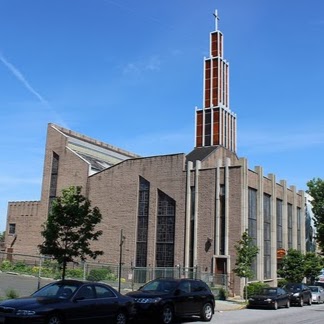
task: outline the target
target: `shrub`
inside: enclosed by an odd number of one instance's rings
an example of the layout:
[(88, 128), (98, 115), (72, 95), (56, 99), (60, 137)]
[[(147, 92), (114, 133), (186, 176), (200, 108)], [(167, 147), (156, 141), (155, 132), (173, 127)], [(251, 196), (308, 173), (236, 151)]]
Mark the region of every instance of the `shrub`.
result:
[(222, 287), (220, 289), (219, 287), (218, 294), (218, 299), (221, 300), (226, 300), (228, 296), (228, 293), (226, 289)]
[(83, 278), (83, 270), (81, 269), (67, 269), (66, 272), (66, 277), (73, 278)]
[(93, 281), (110, 280), (111, 280), (112, 274), (114, 278), (115, 277), (114, 275), (109, 268), (104, 268), (100, 269), (91, 269), (87, 277), (87, 280)]
[(3, 260), (1, 263), (1, 270), (7, 271), (5, 270), (10, 270), (12, 269), (12, 265), (10, 261), (8, 260)]
[(13, 270), (19, 273), (25, 273), (31, 271), (31, 267), (29, 267), (29, 266), (24, 263), (26, 262), (20, 261), (16, 262), (13, 266)]
[(7, 299), (13, 299), (19, 297), (18, 293), (13, 289), (10, 289), (6, 291), (6, 295)]
[(247, 299), (251, 296), (260, 292), (262, 288), (269, 287), (269, 285), (265, 283), (261, 282), (255, 282), (248, 284), (247, 289), (247, 297), (246, 294), (246, 286), (244, 289), (244, 298)]

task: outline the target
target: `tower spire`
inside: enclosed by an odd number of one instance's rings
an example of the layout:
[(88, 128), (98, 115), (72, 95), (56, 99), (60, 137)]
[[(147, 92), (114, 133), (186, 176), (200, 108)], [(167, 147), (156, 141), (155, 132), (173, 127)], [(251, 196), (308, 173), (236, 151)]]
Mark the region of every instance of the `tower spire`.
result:
[(213, 14), (215, 18), (215, 31), (218, 31), (218, 26), (219, 18), (217, 8)]
[(217, 9), (213, 14), (215, 21), (215, 31), (210, 33), (210, 53), (209, 57), (205, 58), (204, 67), (204, 85), (203, 92), (204, 96), (202, 109), (196, 110), (196, 147), (221, 146), (235, 153), (236, 151), (236, 115), (230, 110), (229, 95), (229, 64), (224, 58), (223, 34), (218, 28), (218, 24), (219, 18)]

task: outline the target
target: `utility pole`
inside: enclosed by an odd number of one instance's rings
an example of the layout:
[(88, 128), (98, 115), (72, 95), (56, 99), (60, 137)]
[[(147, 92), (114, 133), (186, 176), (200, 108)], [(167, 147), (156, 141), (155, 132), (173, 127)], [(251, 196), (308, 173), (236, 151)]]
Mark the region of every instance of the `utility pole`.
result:
[(121, 229), (120, 235), (119, 252), (120, 252), (119, 259), (119, 268), (118, 285), (118, 292), (120, 292), (121, 288), (121, 283), (122, 265), (122, 257), (123, 245), (126, 238), (123, 234), (123, 229)]

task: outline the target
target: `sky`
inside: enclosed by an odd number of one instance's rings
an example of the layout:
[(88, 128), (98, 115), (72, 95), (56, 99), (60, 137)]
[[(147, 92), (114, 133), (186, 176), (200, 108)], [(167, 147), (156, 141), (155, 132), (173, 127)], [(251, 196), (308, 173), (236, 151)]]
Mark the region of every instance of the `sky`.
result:
[(54, 123), (82, 134), (143, 156), (188, 153), (194, 148), (195, 120), (195, 107), (202, 108), (203, 92), (203, 61), (209, 54), (209, 34), (215, 29), (214, 10), (219, 10), (219, 29), (224, 33), (224, 56), (230, 65), (230, 108), (237, 116), (237, 156), (247, 158), (249, 169), (262, 165), (264, 175), (275, 174), (277, 181), (286, 180), (288, 186), (295, 185), (298, 190), (307, 190), (307, 181), (324, 176), (324, 0), (316, 0), (94, 0), (0, 0), (0, 231), (5, 231), (8, 201), (39, 201), (42, 181), (47, 125)]

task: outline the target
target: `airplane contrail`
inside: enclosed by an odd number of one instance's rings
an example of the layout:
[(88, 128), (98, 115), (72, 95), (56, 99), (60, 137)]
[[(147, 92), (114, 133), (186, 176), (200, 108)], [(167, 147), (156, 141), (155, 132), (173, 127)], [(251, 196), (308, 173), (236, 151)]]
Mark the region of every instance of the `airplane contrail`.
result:
[(38, 98), (39, 101), (44, 104), (48, 105), (48, 102), (34, 89), (26, 79), (22, 73), (11, 63), (5, 58), (1, 52), (0, 53), (0, 60), (9, 70), (24, 87), (31, 93)]

